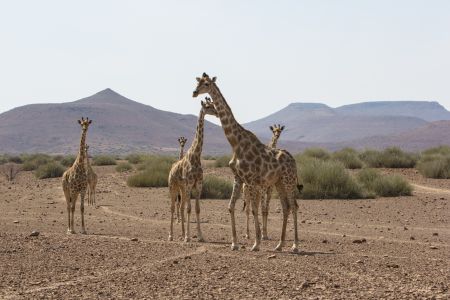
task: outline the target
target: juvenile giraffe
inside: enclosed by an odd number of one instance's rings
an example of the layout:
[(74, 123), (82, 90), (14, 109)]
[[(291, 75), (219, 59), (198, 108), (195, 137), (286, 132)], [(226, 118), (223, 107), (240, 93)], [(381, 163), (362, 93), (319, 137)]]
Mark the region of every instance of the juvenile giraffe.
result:
[(85, 141), (88, 128), (92, 121), (87, 118), (85, 119), (82, 117), (78, 122), (81, 126), (82, 131), (81, 135), (79, 151), (76, 159), (74, 163), (62, 176), (62, 186), (66, 200), (68, 216), (68, 228), (67, 233), (71, 234), (75, 234), (74, 225), (74, 215), (76, 202), (79, 194), (81, 199), (80, 205), (82, 229), (81, 233), (86, 234), (84, 218), (84, 200), (87, 188), (86, 156)]
[[(178, 195), (181, 194), (181, 203), (180, 208), (182, 233), (185, 237), (185, 242), (190, 241), (190, 237), (191, 191), (195, 190), (195, 207), (197, 223), (197, 236), (199, 241), (204, 241), (200, 226), (200, 209), (199, 200), (202, 190), (203, 172), (201, 164), (201, 155), (203, 143), (204, 119), (206, 114), (212, 115), (216, 116), (216, 112), (209, 98), (206, 98), (206, 102), (201, 102), (202, 107), (199, 114), (196, 134), (191, 146), (182, 159), (173, 164), (168, 178), (169, 186), (169, 190), (171, 201), (171, 214), (169, 240), (173, 240), (173, 224), (175, 205), (176, 200)], [(184, 220), (185, 222), (184, 212), (184, 208), (187, 203), (187, 227), (185, 233)]]
[(96, 192), (95, 194), (96, 186), (98, 181), (98, 177), (96, 173), (94, 171), (90, 163), (88, 152), (90, 146), (86, 145), (85, 150), (87, 178), (88, 184), (88, 188), (87, 192), (88, 198), (88, 204), (91, 205), (95, 205), (96, 201)]
[[(266, 196), (262, 200), (261, 206), (262, 210), (262, 222), (263, 220), (262, 238), (264, 240), (268, 240), (267, 227), (267, 223), (269, 207), (270, 202), (272, 194), (273, 186), (269, 186), (263, 196)], [(283, 130), (284, 130), (285, 126), (278, 125), (274, 125), (269, 127), (272, 132), (272, 138), (268, 146), (268, 147), (272, 148), (276, 148), (277, 142), (280, 137)], [(244, 199), (244, 207), (246, 214), (246, 238), (250, 238), (249, 222), (250, 216), (249, 218), (250, 212), (250, 206), (249, 199)], [(245, 184), (243, 184), (243, 189), (245, 189)]]
[(295, 190), (298, 186), (297, 170), (295, 161), (291, 154), (284, 150), (273, 149), (261, 143), (253, 133), (245, 129), (236, 121), (230, 108), (216, 84), (216, 78), (211, 78), (204, 72), (201, 78), (197, 78), (197, 85), (192, 97), (207, 93), (211, 96), (213, 105), (216, 110), (226, 137), (233, 150), (233, 155), (229, 165), (235, 177), (232, 194), (229, 204), (229, 210), (231, 218), (232, 236), (232, 242), (231, 249), (238, 250), (234, 211), (235, 213), (235, 203), (238, 198), (242, 184), (245, 183), (244, 197), (250, 199), (255, 226), (255, 242), (251, 250), (255, 251), (259, 250), (261, 238), (261, 232), (258, 219), (258, 208), (263, 194), (269, 186), (275, 186), (280, 197), (280, 201), (283, 209), (283, 221), (280, 241), (275, 249), (281, 251), (285, 243), (286, 229), (288, 214), (292, 211), (294, 232), (293, 252), (298, 252), (297, 210), (298, 206), (294, 194)]
[[(183, 158), (184, 154), (184, 147), (187, 141), (188, 140), (184, 137), (180, 137), (179, 136), (178, 141), (180, 145), (179, 160), (180, 160)], [(176, 205), (177, 223), (180, 223), (181, 221), (180, 217), (180, 213), (181, 195), (179, 194), (178, 193)]]

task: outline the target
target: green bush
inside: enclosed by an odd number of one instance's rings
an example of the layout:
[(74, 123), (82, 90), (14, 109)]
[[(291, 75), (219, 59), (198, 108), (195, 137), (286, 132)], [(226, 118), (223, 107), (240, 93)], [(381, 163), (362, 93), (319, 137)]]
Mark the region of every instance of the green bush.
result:
[(32, 154), (30, 155), (25, 155), (22, 157), (23, 163), (23, 167), (22, 167), (24, 171), (32, 171), (38, 169), (40, 166), (45, 165), (53, 161), (53, 159), (51, 156), (44, 154)]
[(223, 167), (228, 167), (229, 165), (230, 159), (231, 161), (231, 156), (227, 155), (223, 155), (216, 158), (214, 165), (214, 167), (218, 168)]
[(98, 155), (93, 158), (93, 164), (97, 166), (101, 166), (116, 165), (116, 161), (114, 157), (113, 156), (103, 155)]
[(130, 163), (126, 162), (122, 162), (118, 164), (115, 169), (116, 169), (117, 172), (124, 172), (129, 171), (133, 169), (133, 167)]
[(349, 148), (344, 148), (343, 150), (337, 151), (332, 154), (332, 159), (340, 162), (348, 169), (358, 169), (362, 168), (363, 164), (363, 162), (359, 159), (357, 151), (353, 149)]
[(66, 166), (64, 167), (69, 167), (73, 165), (76, 159), (76, 156), (70, 155), (63, 157), (60, 161), (61, 165)]
[(325, 161), (317, 158), (313, 158), (308, 160), (304, 160), (298, 167), (299, 177), (304, 186), (301, 196), (304, 199), (354, 199), (372, 197), (362, 187), (345, 169), (342, 163), (335, 161)]
[(23, 163), (23, 159), (19, 156), (9, 156), (8, 158), (8, 162), (16, 163), (17, 164), (21, 164)]
[(230, 199), (233, 187), (232, 183), (224, 179), (209, 175), (204, 178), (203, 182), (203, 186), (201, 196), (202, 199)]
[(301, 154), (309, 158), (315, 158), (321, 160), (326, 160), (330, 159), (331, 155), (330, 154), (327, 150), (320, 148), (311, 148), (307, 149)]
[(412, 187), (407, 180), (402, 177), (398, 175), (382, 175), (376, 170), (367, 168), (360, 171), (357, 176), (359, 182), (369, 191), (374, 193), (379, 196), (386, 197), (408, 196), (412, 194)]
[(6, 156), (2, 155), (0, 155), (0, 165), (2, 165), (8, 162), (8, 158)]
[(145, 155), (139, 154), (130, 154), (125, 157), (125, 160), (132, 164), (138, 164), (143, 162), (145, 158)]
[(396, 147), (390, 147), (382, 151), (372, 150), (366, 150), (359, 155), (360, 159), (366, 163), (368, 167), (377, 168), (413, 168), (418, 160), (418, 155), (411, 153), (407, 153)]
[(422, 154), (421, 158), (417, 164), (417, 168), (422, 175), (429, 178), (442, 179), (450, 179), (450, 146), (441, 146), (425, 150)]
[(175, 157), (167, 156), (159, 156), (153, 155), (151, 156), (146, 156), (144, 161), (138, 166), (139, 173), (136, 174), (129, 177), (127, 181), (128, 186), (135, 187), (168, 187), (168, 176), (173, 163), (177, 160)]
[(39, 179), (52, 178), (61, 177), (63, 174), (65, 170), (63, 166), (60, 163), (56, 162), (49, 162), (49, 163), (42, 165), (41, 165), (37, 168), (35, 172), (35, 176)]

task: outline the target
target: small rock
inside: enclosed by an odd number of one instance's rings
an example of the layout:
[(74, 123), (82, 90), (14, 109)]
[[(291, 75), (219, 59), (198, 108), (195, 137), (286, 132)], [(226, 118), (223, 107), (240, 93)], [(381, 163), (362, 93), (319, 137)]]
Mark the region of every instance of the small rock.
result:
[(436, 250), (439, 248), (436, 246), (430, 246), (430, 249)]
[(321, 241), (323, 242), (321, 243), (326, 243), (324, 244), (328, 243), (328, 240), (325, 239)]
[(408, 230), (408, 229), (405, 225), (404, 228), (405, 231)]
[(134, 241), (138, 241), (138, 238), (132, 238), (129, 240)]
[(415, 238), (416, 237), (412, 236), (411, 235), (410, 240), (415, 240)]
[(246, 249), (245, 245), (243, 245), (239, 248), (243, 249)]
[(436, 236), (438, 236), (438, 234), (439, 233), (435, 232), (431, 235)]
[(40, 232), (35, 230), (31, 232), (30, 236), (39, 236)]
[(361, 260), (357, 260), (356, 263), (358, 264), (362, 264), (365, 263)]
[(311, 285), (308, 281), (304, 281), (301, 285), (301, 287), (300, 285), (301, 289), (305, 289), (311, 286)]
[(397, 264), (387, 264), (387, 267), (390, 268), (399, 268), (399, 265)]
[(12, 222), (16, 224), (20, 222), (18, 220), (14, 220), (14, 221)]
[(368, 241), (364, 238), (360, 239), (353, 240), (353, 243), (362, 244), (362, 243), (366, 243)]
[(178, 264), (179, 263), (178, 260), (174, 260), (173, 263), (174, 264)]
[(333, 287), (336, 288), (340, 288), (340, 285), (338, 284), (334, 284)]
[(272, 259), (276, 258), (276, 255), (270, 255), (269, 254), (268, 259)]

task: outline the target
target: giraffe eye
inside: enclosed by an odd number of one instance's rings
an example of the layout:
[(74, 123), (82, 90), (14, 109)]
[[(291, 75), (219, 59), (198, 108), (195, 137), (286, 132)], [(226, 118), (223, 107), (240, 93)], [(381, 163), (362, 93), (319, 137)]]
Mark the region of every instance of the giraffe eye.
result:
[(209, 83), (205, 83), (205, 86), (209, 86)]

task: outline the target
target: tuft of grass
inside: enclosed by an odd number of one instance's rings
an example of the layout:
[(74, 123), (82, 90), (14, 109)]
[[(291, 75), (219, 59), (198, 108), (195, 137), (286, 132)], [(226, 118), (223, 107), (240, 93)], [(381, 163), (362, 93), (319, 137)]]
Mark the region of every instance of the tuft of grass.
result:
[(359, 155), (359, 158), (367, 164), (367, 166), (374, 168), (413, 168), (416, 164), (418, 160), (419, 156), (415, 154), (402, 151), (399, 147), (390, 147), (382, 151), (372, 150), (366, 150)]
[(366, 168), (360, 171), (357, 176), (359, 182), (369, 191), (374, 193), (379, 196), (386, 197), (390, 197), (407, 196), (412, 195), (412, 187), (407, 180), (402, 177), (398, 175), (383, 175), (375, 169)]
[(326, 150), (321, 148), (311, 148), (307, 149), (301, 154), (309, 158), (315, 158), (321, 160), (329, 160), (331, 157), (330, 153)]
[(0, 165), (2, 165), (8, 162), (8, 158), (4, 155), (0, 155)]
[(19, 164), (22, 164), (23, 162), (23, 161), (22, 157), (18, 156), (9, 156), (8, 158), (8, 162)]
[(23, 164), (22, 169), (25, 171), (33, 171), (39, 168), (40, 166), (45, 165), (53, 161), (53, 159), (51, 156), (44, 154), (33, 154), (29, 155), (26, 155), (22, 156)]
[(138, 164), (143, 162), (145, 158), (145, 155), (141, 154), (130, 154), (125, 157), (125, 160), (132, 164)]
[(317, 158), (313, 158), (308, 160), (304, 160), (298, 168), (299, 176), (304, 186), (301, 196), (304, 199), (355, 199), (372, 197), (372, 195), (368, 194), (363, 188), (345, 169), (343, 164), (339, 162), (330, 160), (326, 161)]
[(229, 165), (230, 159), (231, 161), (231, 156), (227, 155), (223, 155), (216, 158), (214, 166), (217, 168), (224, 167), (228, 167)]
[(138, 165), (138, 169), (140, 172), (129, 177), (127, 181), (128, 186), (135, 187), (168, 187), (168, 175), (173, 163), (176, 162), (176, 157), (151, 155), (146, 157), (142, 163)]
[(422, 156), (417, 164), (417, 168), (422, 175), (429, 178), (442, 179), (450, 179), (450, 146), (438, 146), (440, 147), (431, 148), (422, 152)]
[(35, 176), (39, 179), (52, 178), (61, 177), (63, 174), (65, 170), (63, 166), (60, 163), (56, 162), (49, 162), (38, 167), (35, 172)]
[(97, 166), (103, 166), (112, 165), (116, 165), (116, 161), (115, 157), (106, 155), (98, 155), (93, 158), (93, 164)]
[(201, 196), (202, 199), (230, 199), (233, 187), (232, 183), (225, 179), (219, 178), (215, 176), (207, 175), (203, 181), (203, 186)]
[(129, 171), (133, 169), (133, 167), (130, 163), (126, 162), (122, 162), (118, 164), (115, 169), (118, 172), (124, 172)]
[(351, 148), (344, 148), (343, 150), (337, 151), (332, 154), (332, 159), (340, 162), (348, 169), (359, 169), (363, 167), (363, 163), (358, 156), (358, 152), (355, 150)]

